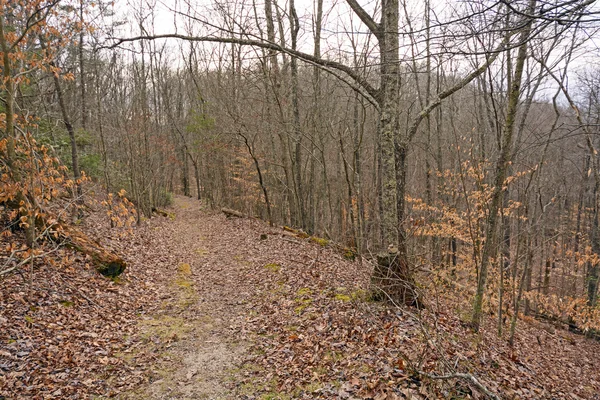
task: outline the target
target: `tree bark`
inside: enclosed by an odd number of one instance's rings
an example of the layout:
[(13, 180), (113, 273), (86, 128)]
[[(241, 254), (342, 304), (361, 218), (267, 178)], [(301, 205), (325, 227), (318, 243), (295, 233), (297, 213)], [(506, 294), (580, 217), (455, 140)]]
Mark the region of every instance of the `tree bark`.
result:
[[(511, 160), (514, 128), (521, 90), (521, 82), (527, 57), (528, 42), (534, 19), (530, 18), (520, 35), (518, 52), (507, 107), (501, 152), (497, 161), (494, 185), (487, 222), (486, 239), (483, 249), (475, 299), (473, 309), (472, 324), (475, 331), (479, 331), (482, 315), (483, 299), (487, 283), (489, 264), (496, 245), (496, 236), (499, 212), (502, 202), (506, 177)], [(536, 0), (529, 0), (528, 14), (532, 16), (536, 6)]]

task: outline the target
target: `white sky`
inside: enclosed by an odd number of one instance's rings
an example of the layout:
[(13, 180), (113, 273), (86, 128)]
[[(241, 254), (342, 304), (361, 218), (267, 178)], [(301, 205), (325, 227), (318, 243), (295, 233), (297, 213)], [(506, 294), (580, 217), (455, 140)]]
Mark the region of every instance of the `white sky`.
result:
[[(236, 16), (235, 20), (237, 24), (257, 25), (252, 4), (256, 4), (259, 19), (264, 18), (264, 0), (221, 0), (217, 1), (197, 0), (116, 0), (117, 19), (127, 18), (128, 23), (115, 36), (127, 37), (141, 34), (138, 24), (141, 15), (144, 19), (144, 27), (148, 34), (162, 34), (171, 33), (190, 34), (189, 19), (176, 13), (189, 14), (222, 27), (215, 10), (220, 8)], [(344, 0), (324, 0), (323, 28), (321, 46), (325, 58), (329, 52), (331, 58), (337, 58), (345, 54), (349, 56), (352, 52), (350, 37), (364, 45), (367, 38), (367, 29), (355, 15)], [(314, 0), (296, 0), (296, 7), (301, 25), (299, 44), (299, 49), (308, 53), (313, 52), (313, 40), (312, 21), (314, 13)], [(574, 70), (597, 64), (600, 59), (597, 37), (593, 37), (586, 46), (580, 50), (572, 64)], [(421, 0), (408, 0), (407, 9), (414, 29), (424, 28), (423, 13), (425, 2)], [(463, 3), (439, 0), (431, 0), (439, 19), (443, 19), (457, 5), (464, 6), (469, 3)], [(191, 31), (196, 35), (219, 34), (218, 30), (210, 27), (199, 22), (195, 22)], [(359, 0), (360, 4), (372, 15), (380, 0)], [(412, 55), (409, 37), (403, 37), (405, 46), (401, 49), (401, 57), (409, 59)], [(166, 40), (173, 51), (173, 59), (175, 63), (181, 57), (176, 53), (182, 44), (172, 40)], [(472, 63), (466, 63), (458, 58), (453, 67), (465, 71), (472, 69)], [(540, 95), (544, 96), (554, 92), (555, 86), (549, 81), (545, 95), (543, 90)], [(378, 52), (372, 37), (369, 47), (371, 55)], [(288, 5), (287, 0), (278, 0), (279, 6), (286, 12)], [(400, 7), (401, 21), (404, 20), (404, 8)], [(407, 26), (401, 27), (401, 31), (408, 30)], [(209, 48), (217, 45), (204, 44)], [(283, 17), (287, 27), (287, 16)], [(463, 29), (458, 26), (454, 29)]]

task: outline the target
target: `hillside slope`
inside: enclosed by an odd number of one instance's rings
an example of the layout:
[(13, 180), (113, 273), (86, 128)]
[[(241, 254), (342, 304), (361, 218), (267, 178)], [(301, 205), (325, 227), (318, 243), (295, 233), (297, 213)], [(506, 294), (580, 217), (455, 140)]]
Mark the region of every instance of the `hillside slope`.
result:
[(397, 309), (365, 301), (370, 268), (367, 262), (350, 261), (324, 241), (297, 238), (257, 220), (225, 218), (221, 213), (206, 211), (198, 201), (178, 196), (167, 217), (156, 217), (124, 236), (106, 226), (98, 215), (87, 218), (85, 229), (125, 256), (129, 268), (114, 282), (98, 275), (79, 254), (61, 248), (59, 256), (70, 260), (66, 267), (40, 263), (2, 278), (0, 294), (0, 395), (9, 398), (70, 399), (100, 397), (172, 399), (320, 399), (485, 398), (479, 387), (464, 379), (430, 380), (415, 370), (431, 374), (469, 373), (502, 398), (593, 399), (600, 391), (600, 373), (594, 364), (600, 343), (537, 322), (521, 324), (514, 349), (497, 337), (491, 324), (477, 336), (457, 317), (450, 300), (438, 299), (440, 303), (421, 313), (413, 309)]

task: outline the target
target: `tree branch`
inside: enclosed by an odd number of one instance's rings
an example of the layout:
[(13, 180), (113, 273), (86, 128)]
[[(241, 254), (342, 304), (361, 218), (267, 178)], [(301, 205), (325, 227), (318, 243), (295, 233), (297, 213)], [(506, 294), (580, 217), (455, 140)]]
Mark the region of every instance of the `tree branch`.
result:
[(381, 41), (382, 35), (382, 30), (380, 25), (376, 23), (372, 17), (360, 6), (356, 0), (345, 0), (354, 12), (369, 29), (373, 35), (375, 35), (377, 39)]
[(488, 57), (485, 63), (465, 77), (455, 85), (438, 94), (436, 98), (426, 105), (415, 118), (409, 128), (407, 138), (409, 143), (415, 135), (421, 122), (425, 118), (436, 108), (440, 105), (442, 101), (461, 89), (463, 88), (487, 70), (491, 64), (495, 61), (509, 43), (510, 37), (508, 35), (497, 48), (493, 51), (491, 56)]
[(326, 72), (328, 68), (342, 71), (360, 86), (374, 99), (379, 103), (381, 98), (380, 90), (373, 87), (366, 78), (361, 76), (352, 68), (339, 62), (323, 59), (297, 50), (293, 50), (274, 43), (258, 40), (246, 39), (231, 37), (195, 36), (191, 36), (179, 34), (164, 34), (160, 35), (144, 35), (128, 38), (115, 38), (116, 42), (108, 46), (102, 47), (112, 49), (126, 42), (132, 42), (142, 40), (175, 39), (198, 42), (209, 42), (216, 43), (235, 44), (251, 46), (278, 51), (325, 68)]
[(454, 373), (446, 375), (437, 375), (426, 373), (421, 371), (417, 371), (418, 374), (426, 377), (430, 379), (438, 380), (461, 379), (465, 380), (471, 383), (477, 387), (480, 391), (490, 398), (494, 400), (502, 400), (499, 396), (490, 390), (485, 386), (473, 375), (466, 373)]

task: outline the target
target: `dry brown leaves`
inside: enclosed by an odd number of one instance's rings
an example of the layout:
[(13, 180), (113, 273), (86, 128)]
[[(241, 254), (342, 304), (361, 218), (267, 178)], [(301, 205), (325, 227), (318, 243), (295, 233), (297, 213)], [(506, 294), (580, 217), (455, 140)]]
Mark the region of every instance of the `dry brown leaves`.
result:
[(130, 339), (136, 330), (136, 321), (145, 313), (152, 309), (161, 277), (154, 265), (141, 264), (134, 256), (145, 245), (144, 237), (149, 228), (138, 229), (131, 234), (123, 230), (111, 230), (103, 215), (95, 214), (88, 218), (83, 229), (93, 237), (98, 238), (106, 247), (126, 255), (129, 267), (115, 282), (99, 275), (87, 257), (69, 249), (62, 248), (50, 256), (35, 260), (33, 265), (28, 264), (15, 273), (1, 277), (0, 302), (0, 397), (19, 399), (71, 399), (88, 398), (91, 394), (111, 396), (136, 385), (141, 381), (140, 372), (123, 362), (119, 355), (136, 344)]
[[(4, 277), (0, 294), (0, 394), (8, 398), (86, 398), (91, 394), (110, 396), (138, 387), (150, 379), (149, 371), (153, 360), (139, 336), (139, 321), (156, 310), (182, 261), (190, 263), (200, 306), (192, 310), (208, 310), (224, 321), (213, 333), (227, 341), (251, 344), (242, 364), (228, 371), (230, 395), (226, 399), (387, 399), (484, 398), (468, 382), (422, 380), (411, 368), (434, 374), (448, 373), (450, 369), (475, 374), (487, 387), (507, 399), (592, 399), (600, 393), (600, 371), (594, 366), (600, 343), (538, 322), (520, 322), (514, 349), (496, 335), (492, 317), (477, 336), (459, 318), (458, 302), (429, 295), (429, 309), (423, 312), (397, 309), (365, 301), (370, 267), (365, 263), (347, 261), (334, 249), (290, 236), (257, 220), (225, 219), (224, 215), (200, 211), (196, 201), (178, 199), (175, 220), (157, 217), (125, 238), (118, 237), (94, 216), (87, 221), (87, 227), (127, 258), (129, 266), (119, 284), (98, 276), (82, 257), (64, 250), (55, 257), (70, 256), (70, 264), (37, 264), (33, 270)], [(136, 354), (135, 359), (124, 361), (123, 354)]]

